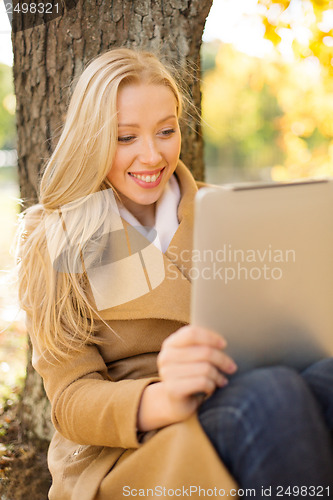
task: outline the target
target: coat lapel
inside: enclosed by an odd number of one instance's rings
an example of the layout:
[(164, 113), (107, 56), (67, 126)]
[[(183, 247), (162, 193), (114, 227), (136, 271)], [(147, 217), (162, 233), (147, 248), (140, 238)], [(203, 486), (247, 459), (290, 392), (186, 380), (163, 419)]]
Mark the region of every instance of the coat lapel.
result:
[[(137, 283), (142, 275), (142, 268), (146, 278), (147, 286), (142, 292), (141, 296), (112, 307), (108, 307), (98, 311), (98, 316), (104, 320), (128, 320), (156, 318), (173, 320), (188, 324), (190, 320), (190, 300), (191, 288), (190, 279), (193, 220), (194, 198), (198, 188), (192, 175), (182, 162), (179, 163), (175, 172), (179, 182), (181, 193), (181, 199), (178, 209), (179, 226), (165, 253), (161, 252), (133, 228), (123, 221), (128, 239), (129, 250), (133, 262), (127, 267), (125, 275), (127, 283)], [(134, 245), (144, 248), (141, 253), (135, 251)], [(135, 245), (133, 243), (133, 231), (135, 231)], [(161, 264), (165, 270), (161, 276)]]

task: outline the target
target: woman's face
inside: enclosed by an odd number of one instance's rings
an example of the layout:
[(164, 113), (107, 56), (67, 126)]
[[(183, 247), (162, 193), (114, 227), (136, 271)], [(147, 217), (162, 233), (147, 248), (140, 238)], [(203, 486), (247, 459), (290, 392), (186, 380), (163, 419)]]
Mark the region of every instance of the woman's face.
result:
[(164, 85), (128, 84), (119, 91), (117, 103), (118, 113), (118, 144), (113, 164), (107, 176), (118, 192), (124, 204), (134, 215), (141, 214), (154, 208), (154, 204), (160, 197), (169, 179), (176, 167), (179, 158), (181, 143), (181, 136), (177, 116), (176, 100), (171, 90)]

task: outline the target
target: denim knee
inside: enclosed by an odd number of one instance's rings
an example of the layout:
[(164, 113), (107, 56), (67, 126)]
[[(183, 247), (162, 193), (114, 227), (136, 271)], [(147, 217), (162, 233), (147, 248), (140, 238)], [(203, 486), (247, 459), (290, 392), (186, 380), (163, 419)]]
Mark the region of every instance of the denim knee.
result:
[(298, 410), (302, 413), (303, 407), (313, 406), (315, 404), (313, 396), (307, 385), (301, 376), (297, 372), (290, 368), (282, 366), (276, 366), (258, 369), (249, 372), (234, 376), (227, 387), (217, 390), (209, 399), (205, 401), (200, 409), (199, 414), (202, 414), (209, 410), (223, 406), (234, 407), (239, 412), (243, 413), (250, 410), (257, 411), (260, 415), (272, 413), (273, 418), (276, 413), (276, 409), (280, 415), (284, 411), (289, 414), (293, 411)]
[(225, 449), (236, 445), (242, 448), (248, 445), (260, 435), (271, 442), (277, 439), (284, 439), (288, 436), (292, 437), (296, 432), (318, 432), (322, 434), (327, 431), (319, 406), (312, 393), (303, 379), (296, 371), (287, 367), (275, 366), (256, 370), (233, 377), (228, 386), (217, 390), (210, 398), (203, 403), (198, 413), (199, 419), (205, 431), (214, 444)]
[(236, 377), (234, 382), (236, 386), (240, 383), (239, 397), (243, 391), (242, 397), (245, 405), (252, 405), (260, 410), (260, 414), (267, 413), (267, 416), (273, 417), (277, 414), (281, 415), (284, 413), (290, 415), (295, 412), (301, 416), (304, 410), (315, 405), (315, 401), (312, 394), (304, 380), (296, 371), (291, 368), (283, 366), (275, 366), (258, 369), (240, 376), (239, 382)]
[(333, 358), (327, 358), (316, 363), (307, 368), (302, 374), (302, 376), (320, 405), (328, 426), (333, 432)]
[[(268, 474), (268, 468), (281, 473), (281, 477), (285, 477), (286, 453), (293, 468), (301, 455), (303, 458), (302, 466), (305, 470), (302, 477), (311, 479), (310, 469), (323, 471), (326, 478), (332, 471), (332, 454), (328, 444), (329, 435), (317, 402), (301, 375), (292, 369), (280, 366), (275, 366), (255, 370), (232, 377), (228, 386), (217, 390), (211, 397), (204, 402), (199, 410), (199, 419), (203, 428), (226, 465), (242, 485), (244, 478), (258, 477), (263, 485), (266, 477), (272, 477), (275, 473)], [(318, 449), (323, 450), (319, 459), (313, 458)], [(305, 457), (309, 459), (305, 464)]]

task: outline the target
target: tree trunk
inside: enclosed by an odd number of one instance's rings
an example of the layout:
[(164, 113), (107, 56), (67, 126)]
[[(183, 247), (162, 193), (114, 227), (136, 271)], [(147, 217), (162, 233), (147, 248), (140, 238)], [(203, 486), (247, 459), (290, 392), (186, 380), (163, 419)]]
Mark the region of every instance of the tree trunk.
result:
[[(15, 12), (13, 18), (14, 77), (17, 102), (18, 153), (21, 195), (27, 207), (37, 201), (38, 177), (44, 163), (50, 155), (59, 137), (69, 98), (69, 83), (78, 76), (93, 57), (113, 47), (134, 47), (157, 52), (165, 62), (171, 63), (180, 74), (189, 97), (196, 105), (196, 114), (185, 116), (185, 122), (182, 126), (182, 158), (198, 179), (203, 179), (202, 139), (200, 125), (200, 48), (205, 21), (213, 0), (102, 0), (74, 0), (58, 3), (67, 5), (66, 11), (48, 22), (37, 17)], [(24, 430), (27, 436), (48, 440), (52, 432), (49, 417), (49, 409), (40, 379), (32, 369), (29, 361), (26, 384), (22, 400), (21, 415)]]

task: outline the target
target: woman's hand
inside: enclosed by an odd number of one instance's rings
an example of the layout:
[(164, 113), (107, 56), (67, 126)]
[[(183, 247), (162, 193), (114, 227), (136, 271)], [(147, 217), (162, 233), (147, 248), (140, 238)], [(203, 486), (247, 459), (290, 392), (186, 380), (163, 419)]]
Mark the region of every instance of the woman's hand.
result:
[(223, 387), (228, 381), (224, 374), (233, 374), (237, 368), (233, 360), (223, 352), (227, 342), (218, 334), (210, 330), (189, 325), (180, 329), (165, 340), (157, 359), (157, 363), (160, 376), (171, 405), (174, 407), (175, 416), (179, 415), (180, 419), (188, 417), (198, 407), (203, 399), (194, 395), (202, 392), (210, 396), (217, 387)]
[(148, 386), (144, 391), (138, 415), (138, 426), (140, 430), (148, 430), (186, 419), (195, 411), (204, 398), (196, 395), (200, 393), (211, 395), (217, 387), (223, 387), (228, 381), (225, 374), (229, 375), (235, 372), (237, 368), (232, 359), (223, 352), (227, 342), (220, 335), (213, 331), (199, 327), (189, 325), (181, 328), (171, 335), (163, 342), (162, 347), (157, 359), (157, 364), (161, 382)]

